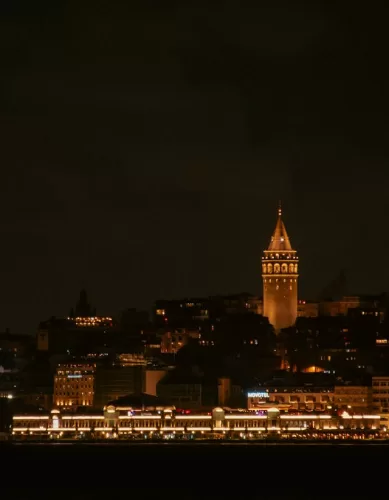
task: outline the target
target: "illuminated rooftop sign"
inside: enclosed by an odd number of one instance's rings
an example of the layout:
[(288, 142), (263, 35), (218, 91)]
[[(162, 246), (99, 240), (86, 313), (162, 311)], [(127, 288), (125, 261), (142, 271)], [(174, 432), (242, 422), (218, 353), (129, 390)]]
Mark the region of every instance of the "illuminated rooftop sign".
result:
[(247, 396), (251, 398), (268, 398), (269, 396), (268, 392), (264, 391), (257, 391), (253, 392), (248, 392)]

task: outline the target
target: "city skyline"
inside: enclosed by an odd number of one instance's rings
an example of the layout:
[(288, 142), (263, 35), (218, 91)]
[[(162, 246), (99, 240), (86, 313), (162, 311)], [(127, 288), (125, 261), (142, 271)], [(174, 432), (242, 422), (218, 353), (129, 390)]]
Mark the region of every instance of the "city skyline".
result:
[(49, 314), (63, 315), (81, 288), (86, 288), (98, 310), (114, 313), (128, 307), (148, 308), (155, 299), (248, 291), (261, 293), (261, 254), (273, 229), (275, 204), (282, 198), (287, 226), (301, 259), (300, 297), (315, 297), (344, 267), (348, 272), (351, 291), (377, 293), (389, 289), (389, 269), (384, 260), (377, 271), (366, 260), (374, 241), (381, 256), (389, 252), (389, 239), (385, 232), (389, 158), (386, 115), (388, 111), (387, 76), (381, 66), (386, 55), (385, 26), (377, 26), (385, 17), (354, 5), (352, 17), (345, 6), (297, 9), (287, 3), (262, 9), (256, 5), (241, 7), (228, 3), (211, 11), (208, 5), (173, 5), (165, 8), (121, 5), (106, 8), (72, 5), (66, 15), (60, 6), (3, 1), (0, 11), (3, 94), (0, 99), (3, 177), (0, 187), (0, 232), (2, 243), (0, 250), (0, 330), (33, 331), (37, 323)]
[[(321, 2), (152, 1), (0, 0), (0, 56), (2, 61), (0, 103), (1, 170), (0, 187), (0, 448), (5, 452), (4, 491), (23, 499), (49, 496), (99, 499), (125, 488), (151, 498), (166, 492), (169, 498), (248, 497), (360, 497), (365, 489), (371, 497), (382, 482), (377, 454), (389, 446), (389, 235), (386, 229), (389, 210), (389, 100), (387, 4), (379, 3)], [(179, 464), (167, 475), (166, 464)], [(349, 471), (365, 471), (355, 479)]]
[[(201, 297), (208, 297), (220, 295), (234, 295), (242, 293), (249, 293), (263, 299), (263, 279), (261, 275), (263, 272), (262, 267), (264, 262), (262, 257), (262, 264), (259, 264), (259, 286), (257, 291), (244, 289), (234, 290), (229, 290), (226, 292), (195, 294), (176, 296), (168, 296), (155, 298), (148, 304), (144, 305), (128, 304), (121, 308), (113, 311), (106, 308), (102, 303), (97, 308), (93, 298), (94, 294), (99, 296), (99, 289), (93, 290), (82, 288), (81, 293), (87, 292), (89, 305), (95, 312), (99, 316), (111, 315), (118, 320), (122, 312), (126, 309), (134, 307), (152, 313), (155, 301), (163, 299), (170, 300), (177, 300), (186, 298)], [(287, 239), (288, 249), (290, 245), (289, 236), (286, 230), (283, 222), (284, 212), (281, 208), (281, 200), (279, 200), (275, 213), (277, 213), (277, 221), (275, 227), (271, 233), (271, 237), (267, 238), (268, 244), (264, 246), (265, 254), (272, 248), (276, 252), (273, 240), (282, 236), (280, 232), (284, 231)], [(344, 274), (344, 267), (326, 283), (316, 295), (312, 296), (303, 296), (298, 291), (297, 300), (310, 300), (315, 301), (326, 298), (330, 298), (330, 296), (320, 297), (321, 291), (327, 290), (332, 288), (331, 284), (339, 280), (343, 280), (347, 291), (349, 291), (348, 276)], [(62, 308), (57, 307), (57, 312), (52, 314), (48, 312), (39, 319), (37, 324), (30, 329), (32, 330), (22, 333), (28, 333), (35, 334), (40, 321), (48, 319), (50, 316), (59, 317), (67, 317), (70, 310), (76, 302), (80, 290), (75, 290), (73, 302)], [(358, 293), (367, 294), (376, 294), (385, 293), (387, 290), (361, 290), (357, 289)], [(6, 330), (21, 333), (21, 330), (16, 330), (8, 325), (2, 330)], [(295, 248), (294, 244), (291, 248)]]

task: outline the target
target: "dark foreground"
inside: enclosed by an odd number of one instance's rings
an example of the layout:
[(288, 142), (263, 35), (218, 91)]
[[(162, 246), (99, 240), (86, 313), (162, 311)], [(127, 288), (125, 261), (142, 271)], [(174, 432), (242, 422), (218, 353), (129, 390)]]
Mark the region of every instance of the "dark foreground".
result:
[(316, 444), (270, 443), (196, 443), (184, 444), (158, 443), (127, 443), (119, 445), (112, 443), (51, 443), (47, 444), (21, 443), (0, 443), (1, 475), (0, 498), (28, 499), (103, 499), (117, 495), (129, 499), (135, 496), (143, 498), (233, 498), (283, 498), (287, 499), (342, 498), (365, 498), (386, 489), (389, 443), (343, 443), (339, 444), (323, 443)]

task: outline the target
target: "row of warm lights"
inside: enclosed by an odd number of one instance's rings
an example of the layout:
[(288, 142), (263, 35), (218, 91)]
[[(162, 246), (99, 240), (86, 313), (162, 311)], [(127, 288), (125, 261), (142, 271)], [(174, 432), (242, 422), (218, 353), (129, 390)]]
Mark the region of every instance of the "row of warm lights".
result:
[[(330, 415), (326, 414), (313, 415), (309, 414), (283, 414), (279, 416), (282, 419), (288, 419), (292, 420), (297, 419), (309, 420), (316, 419), (329, 419), (334, 418)], [(125, 419), (136, 420), (161, 420), (163, 415), (133, 415), (130, 409), (127, 415), (119, 415), (118, 419), (121, 420)], [(223, 416), (225, 420), (245, 419), (249, 420), (264, 419), (269, 418), (265, 415), (249, 414), (242, 413), (244, 414), (227, 414)], [(212, 416), (208, 414), (203, 415), (199, 414), (195, 414), (191, 415), (175, 415), (174, 420), (211, 420)], [(340, 416), (341, 418), (350, 419), (380, 419), (379, 415), (366, 414), (352, 415), (344, 411)], [(61, 419), (68, 419), (77, 420), (88, 419), (92, 420), (97, 419), (104, 419), (104, 415), (62, 415)], [(13, 420), (32, 420), (49, 419), (48, 415), (39, 416), (23, 415), (14, 415)], [(168, 419), (172, 417), (169, 414), (164, 417)], [(52, 413), (59, 413), (59, 410), (53, 410)]]
[(60, 363), (62, 364), (58, 364), (59, 373), (83, 373), (81, 372), (87, 373), (91, 371), (96, 368), (96, 364), (94, 363), (72, 364), (64, 364)]
[[(72, 406), (73, 404), (73, 401), (71, 400), (67, 400), (61, 401), (57, 400), (56, 405), (59, 406)], [(90, 400), (83, 400), (82, 402), (82, 406), (90, 406), (92, 405), (92, 401)], [(77, 402), (74, 403), (75, 404), (77, 405)]]
[[(293, 255), (293, 256), (282, 254), (281, 258), (285, 258), (285, 256), (287, 260), (288, 259), (293, 258), (291, 259), (298, 260), (299, 258), (300, 257)], [(279, 259), (280, 257), (278, 253), (274, 255), (275, 254), (271, 253), (270, 256), (270, 258), (275, 259), (273, 258)], [(262, 257), (262, 260), (268, 259), (269, 257), (267, 254), (268, 253), (270, 253), (270, 251), (265, 251), (265, 253), (266, 255)]]
[(77, 326), (97, 326), (103, 324), (108, 323), (112, 324), (113, 320), (113, 318), (109, 317), (75, 317), (77, 318), (68, 317), (68, 320), (73, 321), (75, 322)]
[(101, 317), (97, 316), (95, 317), (68, 317), (68, 320), (80, 321), (94, 321), (98, 322), (103, 321), (111, 321), (114, 319), (111, 317)]
[[(121, 430), (130, 429), (140, 430), (142, 427), (146, 428), (157, 428), (159, 422), (157, 422), (155, 418), (152, 426), (148, 426), (144, 424), (138, 427), (127, 427), (131, 423), (131, 418), (128, 418), (127, 421), (122, 422), (122, 424), (118, 426)], [(216, 425), (216, 429), (242, 429), (244, 422), (238, 425), (237, 418), (233, 418), (228, 420), (230, 420), (229, 426), (224, 425), (223, 427), (219, 421), (220, 426)], [(194, 429), (207, 430), (210, 424), (209, 419), (205, 419), (197, 422), (197, 426), (192, 424), (191, 423), (190, 428)], [(373, 420), (377, 421), (381, 418), (378, 416), (370, 415), (365, 417), (359, 416), (351, 417), (346, 417), (345, 420), (359, 420), (362, 424), (362, 420)], [(294, 417), (289, 418), (289, 422), (293, 423), (294, 422), (300, 421), (299, 426), (308, 426), (307, 418), (303, 420), (297, 416)], [(19, 416), (14, 417), (14, 421), (18, 420), (23, 424), (28, 426), (28, 421), (25, 417)], [(252, 424), (254, 424), (261, 420), (264, 421), (268, 419), (262, 416), (258, 416), (254, 419), (252, 419)], [(49, 423), (48, 417), (36, 417), (33, 419), (39, 422), (45, 420)], [(324, 428), (336, 427), (336, 425), (331, 425), (327, 418), (320, 419), (326, 422), (323, 423), (330, 425), (330, 427), (326, 427)], [(184, 425), (183, 419), (179, 419), (181, 420), (175, 422), (175, 424), (180, 424)], [(93, 417), (89, 419), (88, 417), (83, 420), (86, 422), (93, 421)], [(176, 428), (181, 428), (180, 425), (175, 427), (169, 426), (165, 427), (168, 429)], [(59, 422), (57, 418), (53, 424), (58, 425)], [(96, 429), (103, 428), (108, 428), (103, 425), (100, 427), (96, 427)], [(15, 430), (21, 430), (21, 427), (16, 427)], [(68, 422), (72, 420), (70, 417), (66, 419)], [(259, 426), (251, 425), (252, 428), (256, 428)], [(339, 428), (343, 428), (343, 424), (340, 424)], [(72, 430), (72, 428), (66, 428), (66, 430)], [(147, 421), (146, 424), (151, 423), (151, 422)], [(289, 424), (286, 421), (284, 425)], [(204, 423), (208, 420), (207, 424)], [(250, 424), (247, 425), (250, 427)]]
[[(279, 434), (283, 433), (284, 437), (308, 437), (305, 433), (306, 428), (296, 427), (289, 427), (288, 431), (297, 432), (301, 434), (285, 434), (285, 430), (274, 427), (268, 429), (264, 428), (255, 428), (242, 430), (241, 428), (237, 427), (231, 429), (226, 428), (222, 429), (200, 428), (194, 428), (190, 430), (186, 430), (183, 428), (174, 430), (170, 429), (159, 430), (156, 428), (147, 428), (135, 430), (131, 428), (123, 428), (121, 434), (147, 435), (151, 436), (156, 434), (163, 436), (180, 433), (184, 435), (199, 433), (204, 434), (207, 432), (222, 434), (229, 434), (231, 430), (240, 431), (240, 437), (252, 437), (256, 434), (259, 435), (267, 431), (274, 431)], [(361, 438), (364, 434), (359, 434), (354, 431), (350, 430), (350, 432), (338, 433), (333, 432), (323, 434), (317, 432), (309, 436), (315, 438), (342, 437), (344, 436)], [(51, 435), (54, 433), (59, 436), (63, 436), (65, 432), (74, 432), (75, 429), (61, 428), (50, 428), (48, 434)], [(18, 433), (23, 434), (42, 431), (44, 427), (37, 429), (31, 429), (24, 427), (12, 431), (13, 436)], [(94, 428), (95, 431), (104, 432), (107, 437), (117, 437), (117, 433), (113, 432), (113, 428)], [(91, 428), (83, 428), (78, 430), (79, 435), (83, 435), (85, 432), (89, 432)], [(324, 429), (335, 431), (335, 429), (327, 427)], [(371, 430), (379, 432), (374, 426)], [(343, 426), (339, 426), (339, 430), (344, 430)], [(386, 427), (383, 432), (387, 432)]]

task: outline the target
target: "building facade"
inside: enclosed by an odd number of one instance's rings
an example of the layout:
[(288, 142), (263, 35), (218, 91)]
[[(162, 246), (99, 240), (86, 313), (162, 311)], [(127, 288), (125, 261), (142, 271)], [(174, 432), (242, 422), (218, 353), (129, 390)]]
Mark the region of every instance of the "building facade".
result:
[(131, 394), (138, 394), (144, 392), (145, 384), (145, 366), (138, 364), (131, 365), (127, 364), (126, 366), (100, 367), (96, 370), (95, 379), (95, 386), (94, 407), (98, 408), (102, 408), (110, 401)]
[(94, 402), (94, 392), (95, 372), (96, 366), (93, 364), (59, 364), (54, 379), (54, 386), (53, 405), (59, 407), (70, 407), (75, 409), (79, 406), (93, 406)]
[(109, 405), (102, 411), (95, 414), (68, 414), (54, 409), (50, 414), (28, 415), (13, 415), (12, 434), (14, 440), (39, 439), (83, 439), (116, 438), (139, 439), (144, 442), (146, 437), (162, 439), (169, 438), (200, 439), (213, 438), (258, 439), (262, 435), (276, 435), (280, 438), (299, 435), (333, 438), (337, 436), (346, 437), (366, 437), (370, 434), (377, 435), (380, 429), (380, 417), (376, 415), (349, 415), (345, 413), (338, 416), (328, 414), (289, 414), (272, 407), (263, 412), (248, 412), (219, 408), (207, 412), (185, 413), (175, 411), (174, 407), (162, 407), (157, 410), (144, 411), (128, 406)]
[(157, 383), (164, 378), (168, 371), (168, 368), (157, 367), (155, 368), (151, 367), (146, 369), (145, 374), (145, 393), (153, 396), (157, 396)]
[(364, 413), (370, 412), (372, 409), (372, 404), (373, 400), (372, 395), (372, 387), (363, 385), (348, 385), (336, 385), (334, 389), (334, 403), (336, 407), (345, 411), (352, 411)]
[(281, 207), (278, 210), (278, 217), (275, 229), (270, 242), (268, 249), (263, 252), (262, 263), (263, 293), (263, 314), (267, 317), (277, 333), (282, 329), (289, 327), (294, 325), (297, 317), (298, 295), (298, 259), (297, 252), (292, 248), (289, 237), (282, 219), (282, 212)]
[(372, 376), (372, 394), (373, 402), (372, 406), (375, 413), (380, 415), (382, 422), (383, 420), (384, 425), (389, 426), (389, 376)]
[(298, 300), (297, 315), (299, 317), (303, 317), (307, 318), (318, 317), (319, 313), (319, 304), (318, 302), (302, 300)]
[[(334, 395), (334, 387), (311, 387), (272, 387), (268, 389), (269, 397), (269, 403), (284, 404), (288, 405), (291, 410), (306, 411), (327, 411), (332, 407)], [(249, 398), (249, 408), (253, 407), (254, 398)]]
[(161, 353), (175, 354), (184, 346), (188, 343), (190, 339), (200, 339), (201, 336), (198, 330), (190, 330), (183, 328), (181, 329), (177, 329), (172, 331), (168, 331), (164, 332), (161, 336)]

